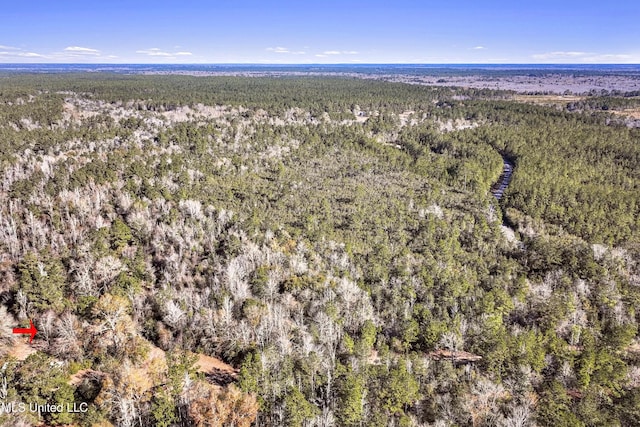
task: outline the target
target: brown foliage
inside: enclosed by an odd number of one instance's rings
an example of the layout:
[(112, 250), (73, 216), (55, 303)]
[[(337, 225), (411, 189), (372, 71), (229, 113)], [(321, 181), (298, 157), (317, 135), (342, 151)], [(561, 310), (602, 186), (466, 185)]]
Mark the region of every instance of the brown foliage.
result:
[(189, 392), (191, 398), (191, 402), (188, 410), (188, 414), (194, 424), (199, 427), (211, 427), (226, 426), (249, 427), (256, 418), (258, 410), (258, 405), (255, 396), (251, 394), (244, 393), (233, 384), (225, 388), (220, 388), (204, 382), (197, 382)]

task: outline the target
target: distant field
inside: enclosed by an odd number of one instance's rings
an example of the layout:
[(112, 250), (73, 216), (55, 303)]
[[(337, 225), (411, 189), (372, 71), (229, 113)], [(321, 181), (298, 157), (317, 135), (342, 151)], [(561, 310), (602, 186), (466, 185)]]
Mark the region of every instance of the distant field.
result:
[(617, 115), (630, 117), (634, 119), (640, 119), (640, 107), (635, 107), (637, 108), (631, 108), (620, 111), (612, 111), (613, 113)]
[(517, 94), (519, 95), (514, 95), (512, 99), (517, 102), (524, 102), (539, 105), (549, 105), (566, 106), (566, 104), (570, 102), (581, 101), (585, 99), (585, 96), (569, 95), (527, 95)]

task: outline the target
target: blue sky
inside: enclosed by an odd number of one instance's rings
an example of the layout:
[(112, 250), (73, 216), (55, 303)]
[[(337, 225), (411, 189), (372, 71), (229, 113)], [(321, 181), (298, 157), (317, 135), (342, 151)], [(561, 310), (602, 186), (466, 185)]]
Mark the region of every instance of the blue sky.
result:
[(0, 10), (0, 62), (157, 63), (547, 63), (640, 63), (640, 2), (632, 0), (611, 0), (607, 2), (587, 0), (483, 1), (413, 1), (407, 0), (385, 1), (269, 1), (237, 0), (183, 1), (143, 0), (73, 1), (69, 0), (37, 1), (7, 1)]

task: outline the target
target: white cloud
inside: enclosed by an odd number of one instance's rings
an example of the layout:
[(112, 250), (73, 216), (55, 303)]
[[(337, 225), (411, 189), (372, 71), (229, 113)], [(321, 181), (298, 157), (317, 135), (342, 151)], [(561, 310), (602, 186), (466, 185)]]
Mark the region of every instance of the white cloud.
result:
[(354, 51), (346, 51), (328, 50), (330, 51), (325, 51), (324, 50), (323, 55), (355, 55), (359, 53), (360, 52)]
[(603, 60), (620, 60), (625, 61), (633, 59), (632, 55), (624, 54), (603, 54), (601, 55), (597, 55), (586, 57), (583, 59), (588, 60), (596, 59)]
[(20, 58), (48, 58), (48, 56), (34, 52), (26, 51), (22, 49), (9, 46), (0, 45), (0, 49), (4, 49), (0, 53), (0, 57), (10, 60)]
[(14, 52), (0, 51), (0, 56), (2, 56), (6, 58), (9, 57), (13, 57), (32, 58), (46, 58), (47, 56), (33, 52)]
[(97, 59), (101, 60), (105, 58), (99, 50), (87, 47), (73, 46), (69, 46), (59, 51), (50, 53), (47, 57), (55, 61), (74, 62), (85, 62)]
[(156, 58), (156, 60), (160, 60), (162, 58), (166, 60), (178, 60), (181, 58), (193, 56), (193, 53), (185, 50), (175, 51), (166, 51), (156, 47), (148, 49), (143, 49), (135, 51), (136, 54), (145, 55), (149, 57)]
[(32, 52), (19, 52), (15, 54), (16, 56), (25, 57), (35, 58), (38, 57), (44, 58), (47, 56)]
[(550, 52), (539, 54), (535, 54), (531, 56), (535, 59), (560, 59), (579, 58), (590, 54), (586, 52), (574, 51), (555, 51), (554, 52)]
[(44, 53), (40, 53), (20, 48), (13, 48), (6, 46), (0, 46), (0, 62), (45, 62), (77, 62), (82, 63), (117, 59), (117, 56), (111, 55), (103, 55), (99, 50), (88, 47), (74, 46), (67, 46), (58, 51)]
[(479, 45), (480, 46), (476, 46), (471, 49), (475, 50), (485, 50), (486, 48), (486, 47)]
[(291, 52), (286, 48), (282, 47), (276, 47), (274, 48), (270, 47), (266, 49), (268, 51), (278, 53), (287, 53)]
[(329, 55), (323, 54), (316, 54), (315, 57), (324, 58), (328, 56)]
[(267, 51), (275, 53), (284, 54), (288, 54), (301, 55), (307, 53), (304, 51), (292, 51), (287, 48), (283, 47), (270, 47), (265, 49), (267, 50)]
[(604, 54), (591, 52), (573, 51), (556, 51), (540, 54), (536, 54), (532, 55), (532, 58), (540, 60), (557, 61), (565, 61), (587, 63), (635, 63), (640, 61), (640, 57), (629, 54), (614, 54), (610, 53)]
[(625, 63), (636, 64), (640, 62), (640, 56), (636, 56), (628, 54), (595, 54), (581, 58), (581, 62), (592, 63)]
[(89, 48), (76, 46), (69, 46), (64, 49), (65, 52), (76, 54), (89, 55), (100, 55), (100, 51), (96, 49)]
[(137, 50), (136, 53), (138, 54), (142, 54), (150, 56), (159, 56), (168, 57), (173, 55), (169, 53), (162, 51), (158, 48), (150, 48), (152, 49), (142, 50)]

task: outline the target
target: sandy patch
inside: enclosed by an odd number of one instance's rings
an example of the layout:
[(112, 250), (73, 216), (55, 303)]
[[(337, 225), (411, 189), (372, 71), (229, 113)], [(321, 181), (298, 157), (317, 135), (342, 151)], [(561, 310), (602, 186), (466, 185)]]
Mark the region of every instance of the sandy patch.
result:
[[(166, 354), (163, 350), (152, 345), (147, 358), (141, 365), (127, 369), (128, 380), (134, 383), (139, 390), (146, 391), (154, 387), (154, 380), (158, 374), (167, 370)], [(226, 382), (232, 382), (237, 376), (238, 370), (221, 360), (214, 357), (201, 354), (197, 354), (198, 358), (195, 365), (197, 372), (203, 373), (215, 381), (220, 378), (226, 379)], [(103, 377), (108, 374), (90, 369), (83, 369), (71, 376), (68, 383), (72, 385), (77, 386), (82, 383), (84, 379), (89, 378)]]
[(415, 111), (409, 110), (407, 111), (402, 112), (404, 113), (399, 114), (399, 118), (401, 126), (405, 126), (408, 123), (410, 123), (410, 118), (414, 113), (415, 115)]
[(37, 350), (30, 345), (25, 341), (17, 342), (9, 348), (8, 355), (15, 358), (19, 361), (23, 361), (29, 356), (37, 351)]
[(479, 126), (479, 123), (463, 119), (457, 119), (455, 120), (449, 120), (445, 122), (437, 121), (436, 124), (438, 125), (441, 132), (450, 132), (458, 130), (469, 129), (475, 128), (475, 127)]
[(587, 98), (582, 96), (570, 95), (515, 95), (512, 99), (517, 102), (529, 103), (539, 105), (545, 105), (560, 106), (565, 107), (567, 103), (574, 102), (578, 102), (583, 100)]
[(510, 228), (506, 226), (502, 225), (501, 224), (500, 229), (502, 233), (505, 238), (509, 243), (516, 244), (518, 241), (514, 231)]
[(640, 119), (640, 107), (636, 108), (621, 110), (611, 110), (607, 111), (610, 112), (616, 115), (628, 117), (635, 119)]
[(202, 354), (198, 354), (198, 359), (196, 363), (199, 372), (206, 373), (204, 374), (211, 373), (217, 371), (222, 371), (226, 372), (230, 374), (237, 375), (238, 370), (237, 370), (230, 365), (216, 358)]
[(107, 375), (102, 372), (89, 369), (84, 369), (79, 371), (75, 374), (71, 376), (69, 382), (67, 383), (77, 388), (85, 379), (96, 378), (101, 378)]

